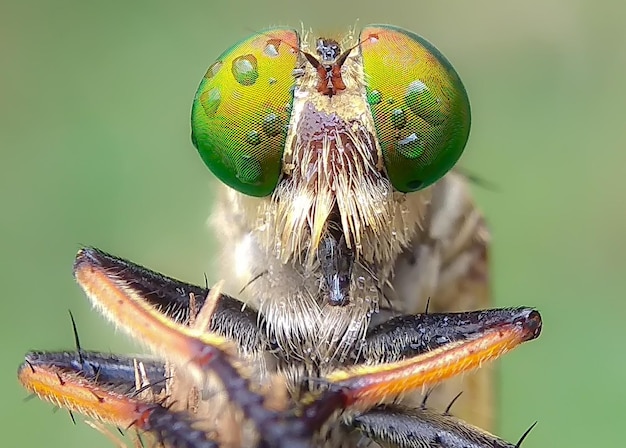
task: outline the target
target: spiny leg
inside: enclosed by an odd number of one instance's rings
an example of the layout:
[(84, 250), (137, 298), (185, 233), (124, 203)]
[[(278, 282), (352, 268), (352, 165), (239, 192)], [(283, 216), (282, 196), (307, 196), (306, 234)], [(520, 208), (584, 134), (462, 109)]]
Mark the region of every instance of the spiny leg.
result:
[[(424, 401), (421, 407), (414, 409), (392, 404), (379, 404), (392, 402), (404, 393), (427, 387), (479, 367), (482, 363), (496, 358), (522, 343), (540, 336), (541, 320), (539, 313), (528, 307), (459, 313), (407, 316), (393, 320), (406, 335), (398, 340), (399, 352), (390, 356), (402, 359), (385, 364), (363, 365), (334, 372), (327, 376), (328, 390), (315, 398), (311, 395), (303, 400), (313, 402), (308, 406), (326, 407), (341, 414), (340, 420), (348, 433), (356, 429), (365, 436), (388, 447), (411, 448), (430, 447), (439, 448), (519, 448), (532, 427), (524, 433), (516, 444), (512, 444), (449, 414), (451, 403), (443, 413), (427, 409)], [(393, 325), (382, 325), (370, 334), (364, 345), (384, 347), (390, 344), (390, 335), (396, 331)], [(372, 353), (379, 353), (369, 347)]]
[[(284, 447), (308, 446), (312, 435), (335, 409), (323, 403), (306, 407), (303, 417), (294, 414), (294, 410), (289, 408), (288, 403), (283, 403), (284, 410), (269, 408), (270, 397), (256, 385), (251, 384), (237, 355), (237, 348), (233, 342), (217, 334), (201, 328), (183, 326), (157, 311), (153, 305), (143, 297), (132, 281), (128, 281), (124, 271), (114, 271), (103, 265), (92, 249), (80, 251), (75, 262), (75, 277), (93, 303), (104, 315), (155, 351), (164, 354), (196, 379), (200, 383), (209, 375), (216, 376), (230, 402), (235, 405), (247, 421), (254, 425), (261, 446)], [(212, 306), (207, 299), (204, 306)]]
[[(541, 318), (536, 310), (525, 308), (507, 310), (479, 311), (485, 318), (486, 325), (480, 327), (468, 337), (458, 338), (419, 355), (402, 360), (385, 364), (356, 366), (350, 369), (338, 370), (328, 375), (327, 379), (338, 386), (350, 389), (350, 399), (352, 403), (360, 403), (371, 406), (382, 400), (395, 397), (402, 393), (432, 385), (449, 378), (480, 367), (484, 362), (493, 360), (522, 343), (540, 336)], [(503, 314), (497, 318), (488, 318), (494, 315)]]
[(371, 364), (390, 363), (431, 351), (450, 342), (472, 338), (487, 330), (518, 319), (525, 319), (535, 312), (526, 308), (505, 308), (453, 313), (425, 313), (413, 315), (397, 316), (368, 330), (366, 337), (355, 348), (351, 356), (356, 364), (366, 363)]
[[(125, 370), (117, 371), (122, 375), (108, 376), (113, 382), (102, 382), (102, 378), (90, 378), (89, 373), (74, 369), (76, 365), (63, 364), (69, 359), (64, 351), (59, 358), (53, 353), (34, 353), (27, 355), (26, 360), (18, 369), (18, 378), (25, 387), (40, 398), (73, 412), (79, 412), (94, 420), (115, 425), (119, 428), (132, 428), (144, 432), (152, 433), (158, 441), (182, 448), (217, 448), (217, 443), (209, 438), (204, 432), (193, 429), (187, 416), (179, 412), (171, 412), (160, 404), (146, 399), (142, 393), (138, 393), (134, 387), (130, 388), (128, 383), (135, 384), (127, 376)], [(104, 355), (100, 354), (84, 353), (86, 362), (98, 362)], [(121, 365), (128, 364), (129, 358), (119, 359)]]
[(70, 311), (76, 347), (75, 351), (44, 352), (36, 351), (27, 353), (24, 362), (18, 370), (18, 378), (27, 389), (40, 398), (52, 402), (58, 406), (68, 409), (73, 420), (73, 412), (79, 412), (101, 421), (123, 427), (131, 426), (136, 419), (153, 407), (149, 405), (161, 399), (165, 386), (165, 367), (162, 361), (145, 357), (128, 357), (114, 354), (84, 351), (81, 346), (75, 321)]
[[(188, 323), (194, 319), (193, 300), (200, 309), (209, 290), (170, 279), (132, 263), (92, 248), (85, 248), (79, 252), (75, 265), (75, 276), (94, 304), (114, 322), (156, 351), (179, 360), (178, 364), (201, 378), (208, 373), (216, 374), (222, 382), (231, 402), (236, 404), (256, 426), (261, 436), (259, 446), (307, 446), (311, 436), (343, 402), (335, 395), (311, 404), (298, 411), (288, 408), (284, 412), (266, 408), (264, 395), (253, 390), (247, 377), (238, 371), (234, 344), (225, 338), (199, 328), (193, 329), (175, 322)], [(159, 440), (169, 441), (173, 446), (195, 447), (175, 432), (169, 434), (163, 424), (169, 420), (163, 415), (168, 412), (184, 426), (189, 418), (183, 413), (170, 411), (157, 403), (137, 400), (136, 370), (137, 358), (82, 351), (76, 334), (77, 352), (34, 352), (28, 355), (18, 374), (25, 387), (44, 399), (72, 411), (80, 412), (96, 420), (124, 427), (130, 426), (155, 433)], [(267, 347), (261, 338), (258, 327), (251, 328), (257, 313), (242, 310), (242, 304), (227, 296), (219, 296), (207, 327), (230, 334), (236, 332), (244, 351), (254, 352)], [(150, 358), (141, 358), (139, 362), (152, 390), (161, 393), (166, 378), (164, 363)], [(165, 402), (166, 397), (159, 395), (159, 402)], [(198, 447), (205, 446), (198, 441)]]
[[(480, 367), (485, 362), (496, 358), (524, 342), (538, 337), (541, 330), (541, 318), (537, 311), (527, 308), (516, 308), (473, 312), (415, 316), (407, 316), (393, 320), (406, 335), (398, 340), (400, 348), (391, 354), (389, 358), (399, 358), (386, 363), (370, 365), (359, 365), (349, 369), (339, 370), (327, 376), (332, 388), (341, 389), (346, 405), (358, 410), (356, 414), (346, 414), (344, 424), (359, 429), (368, 437), (399, 447), (428, 446), (451, 448), (470, 446), (478, 448), (509, 447), (515, 446), (448, 415), (447, 410), (443, 414), (427, 410), (409, 410), (398, 416), (398, 408), (376, 407), (383, 403), (389, 403), (405, 393), (429, 387), (447, 379)], [(383, 324), (366, 339), (364, 346), (369, 348), (358, 355), (373, 354), (379, 358), (385, 347), (390, 348), (390, 336), (396, 333), (396, 326)], [(386, 420), (385, 415), (386, 409), (395, 409)], [(403, 429), (399, 432), (395, 430), (396, 424)], [(418, 441), (414, 446), (406, 440)]]
[[(79, 257), (107, 272), (108, 277), (122, 279), (125, 285), (167, 317), (181, 324), (188, 324), (190, 319), (203, 305), (211, 289), (194, 285), (177, 280), (147, 269), (130, 261), (114, 256), (95, 248), (85, 247), (79, 252)], [(251, 307), (245, 307), (243, 303), (236, 299), (222, 293), (217, 301), (211, 320), (209, 330), (217, 333), (235, 342), (240, 349), (246, 353), (257, 352), (268, 348), (265, 338), (264, 320)], [(195, 304), (190, 300), (192, 296)], [(194, 304), (196, 309), (194, 313)]]
[[(168, 316), (187, 322), (194, 319), (193, 304), (195, 295), (207, 290), (170, 279), (94, 249), (83, 249), (76, 259), (76, 277), (96, 305), (113, 320), (155, 350), (160, 349), (199, 378), (212, 374), (217, 376), (229, 398), (255, 426), (259, 446), (307, 446), (314, 433), (326, 424), (332, 414), (344, 414), (343, 421), (375, 439), (385, 431), (377, 417), (383, 408), (368, 409), (396, 397), (400, 393), (420, 388), (476, 367), (524, 341), (538, 337), (541, 322), (537, 311), (521, 308), (450, 314), (427, 314), (397, 317), (371, 329), (350, 358), (357, 363), (389, 363), (371, 366), (363, 365), (328, 375), (332, 388), (317, 397), (298, 403), (283, 403), (283, 410), (267, 407), (268, 396), (257, 390), (240, 368), (235, 347), (229, 340), (213, 333), (180, 325)], [(20, 370), (20, 378), (27, 388), (48, 400), (103, 421), (151, 432), (170, 445), (195, 448), (218, 442), (193, 426), (188, 415), (165, 408), (153, 398), (147, 402), (137, 399), (136, 388), (132, 381), (138, 360), (82, 351), (77, 340), (77, 352), (31, 353)], [(241, 306), (234, 298), (218, 299), (204, 327), (214, 328), (226, 316), (249, 326), (249, 316), (237, 312)], [(433, 414), (409, 412), (402, 422), (425, 416), (412, 430), (420, 432), (431, 425), (443, 437), (447, 432), (446, 422), (459, 422), (455, 428), (462, 431), (471, 427), (451, 417), (429, 411)], [(142, 359), (141, 364), (152, 393), (158, 394), (164, 377), (163, 366), (154, 360)], [(467, 440), (493, 440), (497, 448), (498, 439), (477, 429)], [(191, 438), (185, 438), (175, 428), (188, 427)], [(252, 351), (262, 351), (267, 345), (262, 341), (262, 347), (254, 347)], [(351, 407), (364, 413), (343, 412)], [(205, 302), (202, 294), (197, 303), (198, 308)], [(177, 420), (181, 423), (168, 429), (168, 424)], [(427, 419), (428, 415), (440, 415), (441, 419)], [(390, 415), (389, 425), (396, 419)], [(167, 310), (165, 316), (157, 310)]]
[(424, 406), (416, 409), (410, 409), (399, 406), (387, 405), (377, 407), (365, 413), (355, 416), (345, 423), (352, 428), (356, 428), (371, 439), (388, 446), (390, 444), (395, 447), (402, 448), (519, 448), (532, 427), (523, 434), (515, 445), (510, 443), (463, 421), (451, 415), (434, 411)]
[(155, 394), (161, 393), (165, 386), (165, 366), (163, 362), (154, 358), (121, 356), (114, 354), (79, 350), (75, 352), (69, 351), (50, 352), (34, 351), (26, 354), (24, 364), (20, 368), (28, 366), (33, 374), (41, 368), (56, 372), (63, 372), (63, 375), (74, 373), (84, 380), (126, 393), (136, 392), (139, 373), (145, 384), (149, 384), (151, 392)]

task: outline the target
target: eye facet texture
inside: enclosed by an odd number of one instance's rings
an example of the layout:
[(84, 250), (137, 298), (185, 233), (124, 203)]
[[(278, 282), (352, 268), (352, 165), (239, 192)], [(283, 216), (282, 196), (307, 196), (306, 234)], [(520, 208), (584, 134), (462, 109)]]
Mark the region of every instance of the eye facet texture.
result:
[(280, 176), (282, 157), (290, 115), (294, 83), (293, 72), (298, 59), (299, 37), (294, 30), (286, 28), (274, 28), (251, 36), (241, 41), (223, 53), (208, 69), (197, 91), (192, 108), (192, 140), (205, 163), (220, 180), (229, 186), (245, 194), (253, 196), (266, 196), (272, 193)]
[(364, 28), (359, 39), (366, 85), (367, 98), (374, 120), (385, 163), (387, 174), (394, 187), (401, 192), (415, 191), (434, 183), (453, 167), (461, 155), (469, 135), (470, 123), (470, 110), (468, 97), (459, 77), (447, 59), (433, 46), (423, 38), (409, 31), (389, 25), (372, 25)]

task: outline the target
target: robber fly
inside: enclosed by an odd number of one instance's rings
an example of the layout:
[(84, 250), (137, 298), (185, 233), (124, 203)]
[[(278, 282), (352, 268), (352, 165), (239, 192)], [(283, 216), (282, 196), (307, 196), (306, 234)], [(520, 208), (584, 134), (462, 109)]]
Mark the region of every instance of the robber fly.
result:
[(30, 352), (19, 370), (19, 378), (27, 390), (66, 409), (86, 414), (101, 431), (113, 436), (102, 423), (136, 431), (135, 442), (176, 447), (391, 447), (492, 448), (517, 446), (486, 432), (493, 425), (491, 372), (482, 364), (539, 335), (542, 321), (536, 309), (489, 309), (487, 254), (489, 235), (461, 174), (451, 171), (465, 147), (470, 127), (469, 101), (459, 76), (442, 54), (422, 37), (396, 26), (372, 25), (341, 42), (321, 37), (310, 47), (295, 30), (280, 27), (255, 34), (227, 49), (207, 71), (198, 89), (192, 108), (192, 140), (205, 164), (223, 184), (212, 223), (225, 249), (220, 257), (226, 283), (210, 288), (183, 283), (93, 248), (83, 248), (76, 257), (73, 275), (101, 314), (151, 348), (158, 358), (110, 355), (82, 350), (76, 336), (76, 350), (69, 352)]

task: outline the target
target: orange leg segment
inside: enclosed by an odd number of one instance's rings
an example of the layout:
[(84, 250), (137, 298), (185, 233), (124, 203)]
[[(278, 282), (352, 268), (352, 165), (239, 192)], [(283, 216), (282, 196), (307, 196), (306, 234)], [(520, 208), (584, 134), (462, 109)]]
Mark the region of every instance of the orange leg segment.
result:
[(340, 370), (332, 373), (326, 378), (335, 386), (343, 389), (348, 404), (362, 408), (368, 408), (397, 397), (402, 394), (431, 386), (452, 377), (479, 367), (485, 362), (495, 359), (524, 342), (538, 337), (541, 330), (541, 317), (537, 311), (530, 309), (518, 309), (506, 320), (490, 326), (466, 339), (454, 341), (420, 355), (396, 362), (380, 365), (365, 365), (346, 370)]

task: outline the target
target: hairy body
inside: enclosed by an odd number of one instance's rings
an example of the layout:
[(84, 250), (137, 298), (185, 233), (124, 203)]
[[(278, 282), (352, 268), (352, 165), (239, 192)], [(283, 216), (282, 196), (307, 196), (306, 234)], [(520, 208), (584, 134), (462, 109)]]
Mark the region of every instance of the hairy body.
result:
[[(323, 289), (319, 263), (314, 262), (309, 266), (289, 260), (285, 263), (277, 256), (274, 244), (269, 246), (266, 233), (273, 230), (261, 220), (250, 220), (249, 216), (265, 216), (255, 210), (265, 210), (272, 206), (270, 198), (250, 198), (225, 188), (221, 192), (213, 219), (213, 226), (223, 246), (221, 265), (223, 278), (227, 279), (225, 290), (233, 293), (244, 292), (238, 296), (255, 309), (260, 309), (268, 318), (268, 333), (276, 338), (286, 362), (271, 361), (265, 365), (271, 370), (277, 369), (287, 375), (292, 393), (299, 392), (308, 377), (319, 377), (350, 361), (344, 356), (356, 347), (369, 326), (400, 314), (414, 314), (426, 311), (437, 312), (463, 311), (487, 308), (490, 304), (487, 265), (487, 249), (489, 234), (482, 217), (472, 201), (467, 183), (459, 174), (451, 173), (427, 190), (394, 198), (410, 211), (410, 220), (403, 221), (407, 240), (378, 265), (363, 263), (355, 269), (350, 304), (342, 307), (329, 305)], [(459, 392), (464, 392), (454, 405), (454, 414), (477, 426), (488, 429), (494, 425), (493, 375), (491, 366), (486, 366), (479, 371), (449, 381), (436, 387), (429, 398), (429, 404), (443, 411)], [(403, 400), (417, 406), (423, 398), (409, 395)], [(380, 231), (399, 234), (394, 227), (386, 227)], [(380, 353), (377, 361), (385, 361), (385, 353)]]

